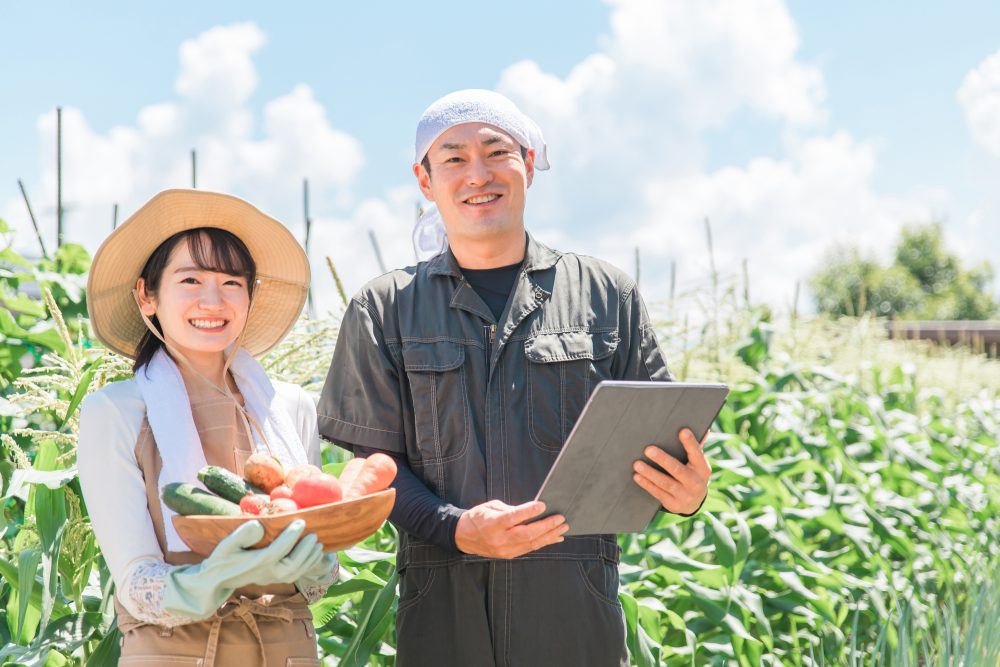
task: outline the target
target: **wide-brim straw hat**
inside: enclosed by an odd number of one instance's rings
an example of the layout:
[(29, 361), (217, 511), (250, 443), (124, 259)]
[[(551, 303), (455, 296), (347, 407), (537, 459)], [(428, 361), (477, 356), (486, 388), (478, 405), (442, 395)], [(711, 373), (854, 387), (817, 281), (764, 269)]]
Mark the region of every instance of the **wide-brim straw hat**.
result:
[(158, 246), (173, 235), (193, 228), (210, 227), (229, 231), (243, 241), (255, 261), (257, 283), (253, 291), (253, 301), (241, 344), (254, 356), (266, 353), (282, 340), (298, 319), (306, 299), (310, 282), (310, 271), (307, 256), (298, 242), (284, 225), (245, 201), (230, 195), (199, 190), (173, 189), (157, 194), (108, 236), (95, 255), (88, 278), (87, 299), (91, 325), (95, 335), (106, 347), (129, 358), (135, 358), (137, 345), (147, 330), (132, 292), (148, 259)]

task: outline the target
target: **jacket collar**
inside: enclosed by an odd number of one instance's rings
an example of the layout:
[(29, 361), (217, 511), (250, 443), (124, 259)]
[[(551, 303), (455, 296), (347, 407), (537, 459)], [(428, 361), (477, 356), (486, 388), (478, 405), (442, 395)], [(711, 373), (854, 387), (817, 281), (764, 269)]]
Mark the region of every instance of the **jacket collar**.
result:
[[(562, 254), (553, 250), (534, 239), (532, 235), (526, 232), (526, 250), (523, 265), (526, 272), (533, 272), (552, 268), (559, 260)], [(449, 275), (460, 278), (464, 275), (449, 246), (444, 252), (428, 260), (428, 271), (430, 275)]]

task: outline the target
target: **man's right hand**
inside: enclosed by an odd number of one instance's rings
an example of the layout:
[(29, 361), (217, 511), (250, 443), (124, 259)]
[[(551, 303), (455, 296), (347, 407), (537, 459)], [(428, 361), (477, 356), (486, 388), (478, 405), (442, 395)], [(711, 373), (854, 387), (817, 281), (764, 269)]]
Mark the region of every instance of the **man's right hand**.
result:
[(563, 535), (569, 528), (563, 515), (556, 515), (528, 524), (523, 523), (545, 512), (544, 503), (537, 501), (511, 506), (499, 500), (491, 500), (466, 511), (458, 520), (455, 536), (456, 546), (463, 552), (498, 559), (510, 559), (564, 540)]

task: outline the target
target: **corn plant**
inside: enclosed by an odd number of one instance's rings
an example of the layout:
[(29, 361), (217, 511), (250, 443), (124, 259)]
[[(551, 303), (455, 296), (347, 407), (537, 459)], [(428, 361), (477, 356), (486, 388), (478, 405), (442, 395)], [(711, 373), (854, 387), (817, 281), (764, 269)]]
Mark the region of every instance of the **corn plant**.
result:
[[(733, 389), (706, 448), (714, 469), (711, 491), (701, 513), (690, 519), (662, 514), (645, 533), (622, 536), (621, 595), (630, 653), (635, 665), (996, 665), (1000, 622), (1000, 461), (1000, 364), (964, 352), (887, 340), (877, 320), (805, 319), (773, 325), (766, 310), (751, 308), (726, 281), (715, 281), (706, 317), (678, 317), (683, 304), (671, 303), (656, 327), (674, 371), (681, 378), (727, 381)], [(0, 543), (0, 665), (111, 665), (117, 658), (118, 635), (110, 602), (114, 588), (90, 529), (74, 466), (78, 406), (87, 393), (130, 373), (127, 361), (91, 345), (77, 302), (50, 289), (32, 303), (32, 331), (50, 332), (39, 357), (10, 375), (0, 394), (2, 503)], [(393, 665), (396, 594), (395, 530), (387, 524), (367, 541), (341, 554), (343, 576), (312, 609), (321, 652), (329, 665)], [(263, 361), (270, 374), (319, 392), (337, 335), (338, 313), (303, 323)], [(322, 452), (326, 469), (336, 472), (346, 459), (343, 451), (327, 445)], [(12, 329), (0, 331), (4, 354), (22, 343)], [(25, 330), (24, 314), (0, 309)]]

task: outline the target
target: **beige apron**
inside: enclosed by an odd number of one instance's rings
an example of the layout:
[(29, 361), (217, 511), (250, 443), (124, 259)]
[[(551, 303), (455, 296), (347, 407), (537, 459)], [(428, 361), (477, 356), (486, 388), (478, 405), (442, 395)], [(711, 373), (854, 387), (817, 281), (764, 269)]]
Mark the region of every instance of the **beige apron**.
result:
[[(120, 666), (157, 667), (188, 665), (206, 667), (292, 667), (319, 666), (316, 637), (307, 603), (292, 583), (266, 586), (250, 586), (239, 589), (213, 616), (203, 621), (170, 628), (142, 622), (132, 616), (115, 596), (119, 630), (123, 633)], [(192, 413), (208, 464), (223, 467), (239, 474), (252, 451), (238, 411), (230, 399), (222, 396), (192, 403)], [(135, 448), (135, 456), (145, 480), (148, 508), (165, 561), (171, 565), (198, 563), (203, 558), (192, 552), (167, 552), (157, 484), (162, 463), (152, 432), (144, 418)]]

